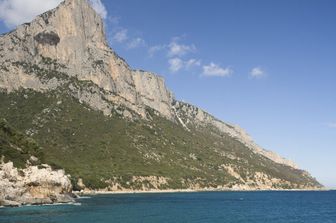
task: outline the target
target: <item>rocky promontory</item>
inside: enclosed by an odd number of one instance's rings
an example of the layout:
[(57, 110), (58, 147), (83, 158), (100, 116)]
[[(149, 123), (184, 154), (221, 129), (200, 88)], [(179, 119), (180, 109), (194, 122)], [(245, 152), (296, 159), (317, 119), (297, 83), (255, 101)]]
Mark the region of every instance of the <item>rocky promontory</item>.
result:
[(31, 204), (34, 205), (61, 203), (67, 203), (75, 201), (72, 194), (72, 187), (71, 182), (63, 170), (52, 170), (50, 166), (46, 165), (34, 166), (29, 166), (23, 169), (19, 169), (13, 166), (12, 162), (0, 163), (0, 206), (18, 206)]

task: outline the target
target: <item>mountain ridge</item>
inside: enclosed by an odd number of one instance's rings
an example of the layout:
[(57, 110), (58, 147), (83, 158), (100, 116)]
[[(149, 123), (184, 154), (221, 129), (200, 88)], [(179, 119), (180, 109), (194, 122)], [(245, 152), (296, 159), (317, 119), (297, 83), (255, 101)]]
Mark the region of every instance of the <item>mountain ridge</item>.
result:
[[(66, 0), (56, 8), (40, 15), (30, 23), (19, 26), (16, 30), (0, 36), (0, 88), (8, 95), (12, 95), (25, 89), (45, 94), (64, 91), (77, 100), (81, 104), (86, 105), (93, 110), (102, 112), (107, 117), (113, 117), (117, 115), (132, 122), (149, 122), (159, 116), (172, 123), (167, 125), (180, 125), (184, 130), (192, 134), (196, 131), (207, 131), (211, 134), (222, 137), (228, 137), (241, 143), (246, 149), (275, 163), (286, 166), (286, 170), (291, 168), (294, 172), (299, 170), (296, 164), (258, 146), (244, 130), (237, 126), (233, 126), (219, 120), (205, 111), (192, 105), (176, 100), (172, 93), (166, 86), (163, 78), (151, 72), (131, 69), (125, 60), (120, 57), (108, 46), (105, 35), (103, 21), (86, 0)], [(233, 167), (224, 166), (225, 171), (240, 179)], [(313, 180), (311, 185), (320, 186)], [(262, 173), (260, 178), (265, 178)]]

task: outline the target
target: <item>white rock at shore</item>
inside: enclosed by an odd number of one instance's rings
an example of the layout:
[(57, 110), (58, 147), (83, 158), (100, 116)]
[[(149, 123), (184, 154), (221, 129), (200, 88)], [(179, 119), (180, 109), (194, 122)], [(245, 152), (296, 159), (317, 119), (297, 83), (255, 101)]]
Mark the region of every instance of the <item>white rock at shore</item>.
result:
[(66, 203), (74, 201), (71, 195), (72, 187), (70, 179), (65, 174), (63, 170), (52, 170), (50, 166), (43, 164), (41, 169), (36, 166), (30, 166), (24, 169), (18, 169), (14, 167), (12, 162), (0, 164), (0, 206), (18, 206), (28, 204), (41, 204), (62, 203)]

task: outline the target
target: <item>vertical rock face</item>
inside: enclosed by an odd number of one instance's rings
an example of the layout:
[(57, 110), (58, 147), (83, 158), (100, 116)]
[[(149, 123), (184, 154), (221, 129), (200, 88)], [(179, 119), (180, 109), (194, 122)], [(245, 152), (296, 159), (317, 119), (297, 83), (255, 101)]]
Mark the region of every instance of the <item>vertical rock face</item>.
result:
[[(51, 61), (60, 65), (55, 69), (67, 75), (67, 79), (74, 77), (80, 81), (88, 81), (93, 83), (97, 89), (105, 90), (99, 97), (112, 102), (129, 108), (142, 116), (145, 116), (145, 106), (151, 107), (167, 118), (172, 119), (172, 113), (170, 107), (172, 96), (165, 86), (163, 79), (151, 73), (132, 70), (123, 59), (116, 55), (108, 45), (105, 37), (103, 24), (102, 20), (86, 0), (66, 0), (55, 9), (42, 14), (29, 24), (23, 24), (14, 31), (0, 37), (0, 65), (6, 69), (0, 72), (0, 87), (5, 88), (9, 91), (23, 87), (42, 91), (64, 85), (56, 75), (54, 82), (43, 83), (40, 79), (18, 66), (23, 64), (45, 66)], [(12, 61), (18, 62), (14, 67)], [(96, 106), (97, 110), (103, 106)], [(89, 101), (83, 101), (88, 103), (92, 105)], [(7, 76), (9, 71), (11, 75)]]
[(141, 71), (134, 71), (133, 73), (134, 77), (135, 87), (143, 103), (147, 106), (157, 111), (160, 111), (161, 114), (166, 117), (171, 117), (171, 107), (173, 99), (172, 93), (166, 88), (163, 78), (156, 75), (152, 73)]
[[(295, 164), (271, 152), (265, 150), (254, 143), (250, 136), (244, 131), (238, 127), (229, 125), (215, 118), (197, 107), (180, 102), (175, 101), (171, 92), (166, 88), (163, 78), (149, 72), (132, 70), (125, 61), (116, 54), (107, 44), (102, 20), (86, 0), (65, 0), (58, 7), (39, 16), (32, 22), (19, 26), (16, 30), (0, 36), (0, 88), (10, 92), (23, 88), (27, 88), (42, 92), (60, 89), (67, 92), (80, 101), (87, 104), (94, 109), (102, 111), (105, 115), (111, 115), (114, 108), (119, 106), (131, 111), (146, 119), (146, 108), (152, 108), (159, 114), (167, 119), (180, 124), (187, 129), (197, 126), (209, 126), (240, 141), (253, 151), (270, 159), (275, 162), (297, 168)], [(130, 117), (129, 112), (124, 112), (125, 116)]]

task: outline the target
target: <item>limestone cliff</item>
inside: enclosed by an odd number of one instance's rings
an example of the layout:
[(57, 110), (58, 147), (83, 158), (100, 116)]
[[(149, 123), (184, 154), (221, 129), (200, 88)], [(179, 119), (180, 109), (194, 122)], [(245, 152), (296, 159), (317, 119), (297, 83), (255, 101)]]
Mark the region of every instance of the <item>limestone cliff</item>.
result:
[[(102, 110), (107, 114), (111, 113), (111, 108), (106, 102), (111, 102), (115, 104), (127, 107), (145, 118), (145, 106), (151, 107), (167, 118), (172, 119), (171, 105), (172, 101), (172, 95), (166, 87), (162, 78), (152, 73), (132, 70), (125, 61), (121, 58), (109, 47), (105, 38), (103, 23), (101, 18), (91, 7), (86, 0), (66, 0), (55, 9), (38, 16), (33, 22), (19, 26), (15, 31), (1, 36), (0, 45), (0, 87), (12, 91), (21, 87), (33, 89), (39, 91), (45, 91), (69, 84), (69, 78), (75, 78), (80, 81), (90, 81), (98, 93), (94, 99), (88, 96), (87, 89), (75, 89), (75, 96), (97, 109)], [(39, 71), (44, 68), (57, 70), (57, 74), (48, 80), (41, 80)]]
[[(7, 108), (0, 107), (1, 115), (10, 118), (20, 130), (35, 137), (48, 148), (50, 140), (58, 150), (52, 147), (49, 152), (54, 155), (57, 162), (69, 165), (68, 169), (78, 174), (78, 167), (73, 167), (70, 161), (61, 156), (70, 151), (71, 147), (78, 146), (76, 154), (82, 152), (82, 156), (87, 156), (86, 152), (93, 148), (107, 153), (100, 160), (112, 155), (105, 163), (112, 166), (111, 159), (118, 163), (115, 175), (108, 175), (115, 169), (109, 169), (98, 180), (91, 176), (86, 177), (97, 185), (110, 183), (110, 187), (124, 183), (125, 178), (129, 179), (129, 168), (134, 176), (144, 177), (149, 175), (154, 177), (143, 181), (153, 181), (157, 175), (172, 180), (163, 185), (154, 183), (153, 188), (170, 186), (189, 188), (220, 186), (224, 188), (240, 187), (245, 188), (302, 188), (321, 187), (319, 183), (308, 174), (298, 168), (294, 163), (258, 146), (248, 134), (239, 127), (221, 121), (199, 108), (176, 100), (165, 84), (163, 78), (150, 72), (134, 70), (108, 46), (105, 35), (103, 21), (86, 0), (65, 0), (56, 8), (36, 17), (32, 22), (21, 25), (15, 30), (0, 36), (0, 96)], [(86, 114), (87, 120), (80, 119), (71, 111), (79, 111)], [(133, 168), (124, 165), (126, 156), (136, 163)], [(138, 180), (128, 180), (123, 188), (140, 184)], [(19, 107), (29, 113), (25, 116), (14, 114)], [(96, 131), (87, 132), (98, 120), (102, 120)], [(83, 161), (79, 163), (85, 168), (93, 168)], [(152, 167), (161, 168), (160, 173), (153, 172)], [(102, 117), (90, 110), (102, 112)], [(97, 139), (82, 143), (90, 137)], [(111, 126), (123, 133), (114, 132)], [(60, 133), (58, 138), (49, 135)], [(139, 167), (145, 170), (138, 174)], [(27, 99), (22, 101), (21, 93)], [(85, 175), (92, 172), (84, 170)], [(113, 179), (122, 179), (115, 183)], [(96, 151), (92, 154), (99, 157)], [(16, 120), (23, 120), (23, 124)], [(124, 152), (129, 148), (129, 153)]]

